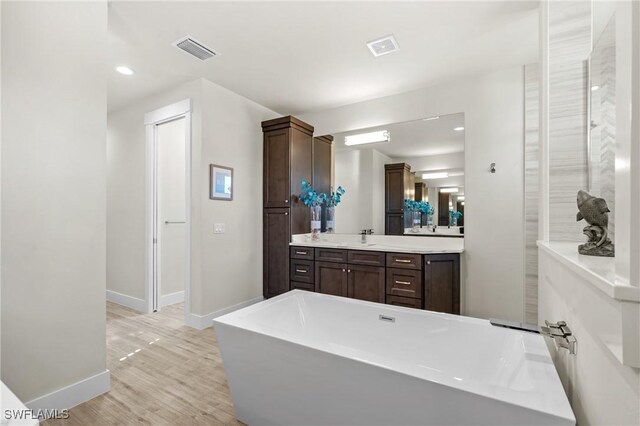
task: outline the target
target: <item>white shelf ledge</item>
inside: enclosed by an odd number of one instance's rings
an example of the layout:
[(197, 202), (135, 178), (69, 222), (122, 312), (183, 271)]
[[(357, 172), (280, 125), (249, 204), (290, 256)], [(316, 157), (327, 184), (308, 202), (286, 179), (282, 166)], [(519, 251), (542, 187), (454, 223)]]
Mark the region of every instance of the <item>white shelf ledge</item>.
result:
[(538, 247), (545, 251), (593, 285), (602, 291), (610, 297), (617, 300), (640, 303), (640, 287), (629, 285), (621, 282), (617, 279), (615, 271), (615, 258), (588, 256), (579, 254), (577, 249), (578, 243), (574, 242), (552, 242), (538, 241)]
[(604, 341), (605, 347), (624, 365), (640, 369), (640, 287), (620, 282), (617, 278), (615, 271), (615, 258), (597, 257), (578, 254), (577, 247), (579, 243), (573, 242), (550, 242), (538, 241), (538, 247), (545, 253), (576, 274), (584, 280), (586, 285), (590, 285), (598, 289), (617, 304), (619, 311), (619, 338)]

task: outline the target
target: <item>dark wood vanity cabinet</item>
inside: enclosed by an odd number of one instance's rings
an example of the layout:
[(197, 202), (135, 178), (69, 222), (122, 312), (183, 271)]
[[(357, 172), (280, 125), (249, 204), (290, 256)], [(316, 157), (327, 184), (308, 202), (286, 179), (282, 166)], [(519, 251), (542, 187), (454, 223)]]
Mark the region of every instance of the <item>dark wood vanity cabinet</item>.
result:
[(427, 310), (456, 314), (460, 314), (460, 255), (456, 253), (452, 254), (436, 254), (424, 256), (424, 308)]
[(263, 122), (263, 209), (263, 295), (268, 298), (289, 291), (289, 275), (291, 271), (289, 259), (289, 244), (292, 234), (309, 232), (310, 211), (297, 197), (301, 190), (301, 183), (303, 179), (311, 183), (313, 176), (313, 127), (291, 116), (287, 116)]
[(266, 298), (288, 291), (289, 275), (289, 245), (291, 232), (290, 231), (290, 209), (284, 208), (263, 209), (263, 292)]

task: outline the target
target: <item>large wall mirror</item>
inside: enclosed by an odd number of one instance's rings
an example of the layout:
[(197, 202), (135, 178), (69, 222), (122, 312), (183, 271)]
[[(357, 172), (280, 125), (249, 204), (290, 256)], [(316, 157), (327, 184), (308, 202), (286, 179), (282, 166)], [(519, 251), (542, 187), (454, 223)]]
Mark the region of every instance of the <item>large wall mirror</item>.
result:
[[(616, 131), (616, 78), (615, 3), (613, 7), (608, 1), (594, 7), (594, 46), (589, 58), (589, 79), (588, 94), (589, 101), (588, 167), (588, 180), (589, 192), (593, 195), (604, 198), (608, 206), (613, 210), (615, 199), (615, 153)], [(609, 214), (609, 237), (614, 241), (614, 214)]]
[(348, 194), (336, 212), (336, 233), (358, 233), (365, 229), (371, 229), (378, 234), (430, 237), (451, 237), (462, 238), (464, 234), (464, 221), (465, 187), (464, 170), (465, 126), (463, 113), (456, 113), (391, 124), (334, 134), (334, 187), (340, 185), (347, 189)]

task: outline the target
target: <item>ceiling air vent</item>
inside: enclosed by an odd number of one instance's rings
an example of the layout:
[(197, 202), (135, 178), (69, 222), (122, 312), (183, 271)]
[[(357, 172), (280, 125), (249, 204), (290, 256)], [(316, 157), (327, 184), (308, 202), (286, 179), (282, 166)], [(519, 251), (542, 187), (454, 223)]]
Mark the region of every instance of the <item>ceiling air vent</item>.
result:
[(178, 40), (174, 44), (175, 46), (189, 54), (203, 61), (205, 61), (219, 55), (220, 54), (202, 44), (191, 37), (187, 36)]
[(367, 46), (370, 50), (374, 56), (378, 57), (398, 50), (399, 46), (394, 36), (393, 35), (389, 35), (378, 39), (367, 42)]

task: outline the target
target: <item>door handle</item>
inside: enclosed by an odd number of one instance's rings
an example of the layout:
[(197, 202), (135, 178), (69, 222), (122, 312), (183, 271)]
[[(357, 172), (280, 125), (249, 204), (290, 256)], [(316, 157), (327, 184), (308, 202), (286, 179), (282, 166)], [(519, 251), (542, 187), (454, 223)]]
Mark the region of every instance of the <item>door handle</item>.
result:
[(166, 224), (164, 225), (175, 224), (184, 224), (187, 222), (183, 221), (170, 221), (166, 220), (164, 223)]

